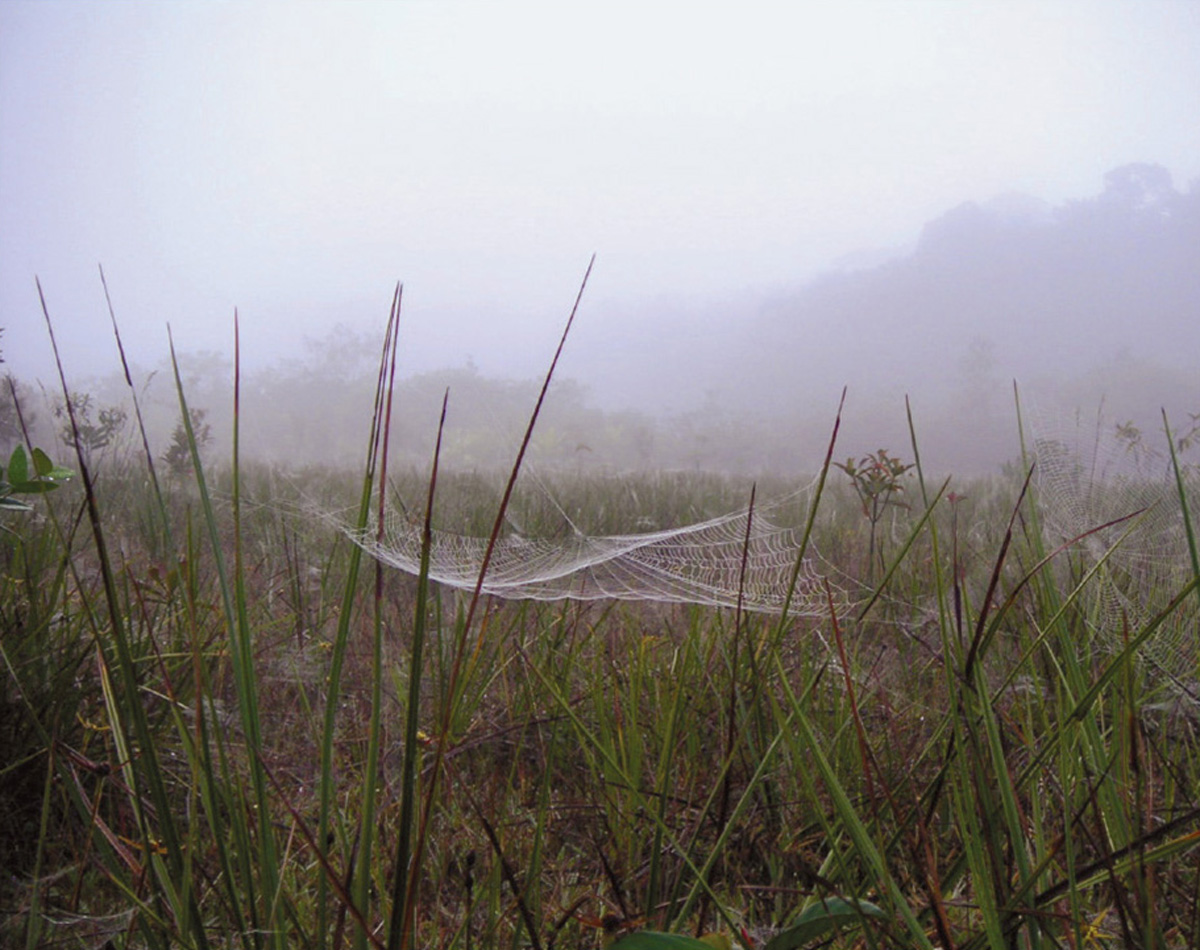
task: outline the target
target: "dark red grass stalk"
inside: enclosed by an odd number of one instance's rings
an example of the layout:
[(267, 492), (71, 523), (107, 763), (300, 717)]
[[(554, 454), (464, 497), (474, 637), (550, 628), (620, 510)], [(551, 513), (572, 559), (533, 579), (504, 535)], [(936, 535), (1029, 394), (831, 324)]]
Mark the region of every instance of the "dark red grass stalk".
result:
[[(557, 365), (574, 321), (595, 260), (594, 254), (589, 263), (532, 413), (501, 501), (470, 602), (457, 639), (448, 682), (447, 700), (439, 728), (433, 764), (429, 771), (429, 780), (412, 859), (415, 864), (424, 852), (433, 805), (436, 800), (453, 710), (455, 686), (460, 676), (467, 638), (482, 596), (486, 576), (520, 469)], [(404, 925), (398, 946), (406, 949), (415, 913), (416, 888), (410, 888), (402, 912)]]

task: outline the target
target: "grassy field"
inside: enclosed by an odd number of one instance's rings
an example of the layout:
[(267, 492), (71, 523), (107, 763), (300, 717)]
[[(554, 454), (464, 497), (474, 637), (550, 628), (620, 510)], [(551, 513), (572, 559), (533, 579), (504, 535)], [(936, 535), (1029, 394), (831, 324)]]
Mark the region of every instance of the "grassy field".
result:
[[(69, 458), (78, 476), (22, 513), (6, 513), (0, 545), (0, 748), (0, 945), (35, 947), (682, 947), (706, 933), (709, 947), (1200, 947), (1200, 772), (1194, 655), (1169, 672), (1141, 658), (1163, 636), (1195, 643), (1200, 571), (1193, 560), (1174, 573), (1109, 575), (1076, 544), (1051, 551), (1025, 467), (967, 484), (932, 482), (919, 467), (919, 438), (891, 453), (914, 467), (893, 472), (876, 520), (864, 516), (863, 481), (828, 462), (793, 509), (798, 558), (811, 556), (849, 598), (822, 615), (783, 615), (652, 602), (497, 601), (379, 567), (318, 511), (349, 511), (348, 522), (371, 532), (382, 501), (432, 530), (489, 536), (514, 515), (528, 532), (554, 536), (564, 512), (587, 533), (612, 534), (687, 524), (748, 505), (750, 482), (692, 473), (520, 482), (506, 495), (506, 474), (386, 471), (387, 347), (375, 423), (362, 470), (281, 473), (237, 462), (207, 471), (197, 450), (189, 477), (159, 481), (146, 457), (92, 470)], [(1106, 583), (1143, 607), (1101, 638)], [(1189, 495), (1182, 476), (1175, 511), (1187, 523)], [(755, 486), (759, 499), (786, 490), (783, 482)]]

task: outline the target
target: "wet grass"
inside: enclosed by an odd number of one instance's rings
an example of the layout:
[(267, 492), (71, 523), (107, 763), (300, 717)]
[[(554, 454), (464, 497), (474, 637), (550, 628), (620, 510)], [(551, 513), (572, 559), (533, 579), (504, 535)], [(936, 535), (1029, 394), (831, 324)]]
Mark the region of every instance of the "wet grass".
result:
[[(193, 478), (156, 485), (147, 466), (80, 474), (79, 483), (7, 522), (0, 548), (0, 617), (4, 629), (0, 785), (3, 941), (14, 946), (217, 947), (498, 947), (651, 946), (635, 932), (722, 933), (744, 945), (910, 947), (1197, 946), (1200, 942), (1200, 760), (1190, 671), (1170, 679), (1139, 658), (1145, 645), (1196, 620), (1197, 574), (1193, 564), (1173, 587), (1130, 591), (1153, 610), (1104, 647), (1094, 634), (1097, 575), (1075, 548), (1047, 550), (1026, 468), (961, 485), (908, 475), (906, 498), (873, 535), (848, 484), (820, 478), (791, 515), (827, 559), (852, 578), (876, 577), (853, 609), (804, 618), (649, 603), (498, 602), (380, 569), (326, 521), (302, 515), (313, 498), (370, 531), (384, 508), (400, 504), (427, 529), (498, 535), (512, 524), (551, 537), (566, 520), (593, 534), (675, 527), (748, 504), (750, 484), (696, 473), (574, 479), (561, 474), (505, 492), (505, 476), (429, 471), (388, 473), (384, 461), (398, 297), (380, 365), (374, 426), (361, 471), (278, 472), (238, 464), (209, 471), (195, 450)], [(1189, 519), (1187, 481), (1180, 478), (1179, 517)], [(919, 462), (917, 426), (907, 454)]]

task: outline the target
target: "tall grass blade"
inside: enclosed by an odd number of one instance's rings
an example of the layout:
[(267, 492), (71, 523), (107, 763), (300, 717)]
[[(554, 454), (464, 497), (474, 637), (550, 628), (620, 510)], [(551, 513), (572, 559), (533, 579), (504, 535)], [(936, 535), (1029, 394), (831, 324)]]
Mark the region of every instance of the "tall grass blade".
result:
[[(325, 710), (320, 740), (319, 801), (318, 841), (321, 848), (327, 848), (334, 837), (347, 838), (346, 827), (340, 821), (335, 835), (333, 827), (334, 779), (334, 743), (338, 716), (342, 700), (342, 678), (357, 595), (358, 581), (363, 552), (359, 545), (353, 544), (350, 548), (337, 625), (331, 650)], [(367, 526), (386, 413), (386, 385), (392, 352), (397, 343), (402, 287), (397, 283), (393, 295), (377, 372), (371, 421), (357, 513), (354, 525), (355, 532), (364, 532)], [(318, 880), (317, 899), (317, 947), (324, 950), (329, 938), (329, 899), (330, 881), (340, 889), (341, 882), (327, 872)], [(353, 908), (355, 920), (362, 920), (365, 908)], [(343, 902), (338, 918), (344, 916), (346, 906)], [(323, 857), (322, 864), (331, 867)]]
[(167, 550), (173, 550), (170, 540), (171, 527), (167, 512), (166, 504), (158, 478), (153, 453), (150, 446), (140, 400), (131, 374), (103, 267), (99, 266), (100, 278), (126, 384), (129, 389), (153, 491), (163, 531), (167, 539)]
[[(457, 636), (449, 674), (447, 696), (452, 699), (446, 702), (439, 728), (427, 792), (411, 860), (418, 865), (424, 853), (430, 819), (441, 775), (446, 747), (449, 741), (456, 703), (452, 700), (457, 691), (466, 651), (466, 641), (473, 626), (473, 620), (482, 598), (482, 590), (495, 548), (503, 526), (519, 473), (558, 363), (573, 325), (595, 261), (592, 255), (537, 399), (497, 511), (490, 537), (481, 562), (475, 587)], [(407, 948), (408, 923), (415, 917), (416, 888), (409, 888), (403, 913), (405, 922), (402, 932), (405, 936), (397, 946)]]
[(809, 758), (832, 800), (833, 811), (841, 827), (853, 843), (855, 850), (879, 890), (886, 895), (893, 910), (906, 926), (909, 936), (915, 945), (933, 950), (922, 926), (911, 910), (905, 897), (866, 825), (857, 813), (843, 784), (823, 750), (808, 716), (788, 684), (784, 681), (791, 708), (789, 721), (795, 723), (798, 734), (808, 752)]
[(771, 639), (772, 649), (777, 649), (786, 632), (789, 615), (795, 592), (803, 567), (816, 518), (819, 505), (832, 463), (833, 454), (836, 444), (846, 398), (847, 390), (843, 387), (823, 464), (819, 472), (816, 486), (809, 504), (809, 508), (801, 538), (795, 557), (793, 568), (776, 627), (775, 635)]
[(428, 602), (430, 555), (432, 544), (432, 522), (439, 461), (449, 396), (447, 390), (443, 399), (429, 482), (423, 525), (409, 672), (409, 683), (403, 756), (401, 767), (401, 804), (395, 860), (393, 866), (393, 886), (387, 946), (389, 950), (413, 945), (414, 914), (419, 884), (420, 852), (413, 847), (414, 822), (417, 802), (416, 777), (421, 748), (418, 737), (424, 644), (429, 614)]
[[(145, 853), (152, 852), (158, 838), (166, 852), (166, 869), (173, 879), (184, 880), (186, 859), (167, 793), (153, 735), (139, 695), (140, 682), (127, 635), (127, 627), (103, 526), (93, 478), (80, 436), (79, 423), (66, 379), (52, 323), (40, 281), (36, 281), (40, 304), (50, 339), (73, 440), (78, 468), (85, 495), (85, 506), (95, 545), (109, 622), (111, 645), (116, 652), (122, 681), (124, 705), (141, 757), (140, 766), (129, 773), (133, 798), (138, 801), (147, 792), (158, 819), (155, 829), (150, 828), (145, 812), (139, 807), (137, 827)], [(201, 918), (194, 894), (188, 892), (188, 914), (198, 946), (207, 947), (207, 939), (199, 922)], [(165, 917), (165, 908), (159, 904), (157, 914)], [(102, 640), (97, 629), (97, 641)]]
[[(376, 831), (375, 814), (380, 768), (383, 698), (383, 565), (377, 561), (375, 567), (371, 678), (370, 718), (368, 726), (368, 743), (362, 808), (358, 838), (357, 904), (365, 911), (369, 907), (372, 884), (372, 866)], [(377, 538), (382, 539), (386, 528), (388, 483), (387, 472), (389, 442), (395, 387), (395, 374), (399, 339), (394, 335), (387, 363), (386, 395), (383, 404), (382, 438), (380, 442), (377, 517)], [(419, 645), (414, 645), (415, 665), (409, 676), (420, 681)], [(367, 933), (360, 929), (356, 934), (355, 946), (360, 950), (365, 949)], [(402, 288), (397, 301), (397, 314), (402, 306)], [(423, 628), (419, 626), (416, 636), (423, 636)], [(436, 460), (431, 483), (436, 479)], [(406, 744), (406, 758), (410, 750)]]
[(1165, 409), (1162, 412), (1163, 423), (1180, 505), (1181, 513), (1185, 530), (1192, 567), (1194, 575), (1200, 577), (1200, 551), (1191, 515), (1187, 490), (1185, 484), (1183, 469), (1180, 462)]
[(820, 938), (833, 931), (863, 924), (869, 918), (888, 919), (888, 915), (878, 906), (866, 901), (851, 901), (835, 897), (824, 898), (804, 911), (794, 922), (766, 943), (763, 950), (795, 950)]

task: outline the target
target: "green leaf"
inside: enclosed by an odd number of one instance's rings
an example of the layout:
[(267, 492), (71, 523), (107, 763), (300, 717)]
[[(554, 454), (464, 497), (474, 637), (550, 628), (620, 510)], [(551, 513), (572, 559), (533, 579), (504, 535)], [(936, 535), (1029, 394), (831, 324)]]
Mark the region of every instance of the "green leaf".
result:
[(57, 489), (60, 487), (57, 483), (49, 481), (34, 481), (15, 482), (11, 487), (14, 493), (25, 494), (43, 494)]
[(44, 473), (44, 477), (58, 482), (68, 480), (76, 476), (74, 470), (62, 466), (56, 465), (51, 468), (49, 472)]
[(50, 473), (54, 470), (55, 465), (46, 453), (41, 449), (35, 447), (32, 452), (34, 468), (37, 476), (42, 477), (52, 477)]
[(59, 488), (59, 483), (75, 476), (71, 469), (56, 465), (42, 449), (35, 448), (32, 455), (33, 471), (30, 471), (30, 461), (24, 446), (19, 445), (12, 451), (5, 480), (7, 482), (5, 494), (43, 494)]
[(764, 950), (792, 950), (823, 936), (834, 928), (859, 925), (868, 917), (887, 919), (886, 913), (876, 905), (865, 901), (850, 902), (840, 898), (826, 898), (803, 912), (792, 926), (776, 935), (765, 945)]
[(24, 446), (18, 445), (14, 448), (10, 457), (8, 469), (8, 480), (15, 487), (28, 481), (28, 460)]
[(23, 502), (5, 495), (0, 495), (0, 510), (30, 511), (32, 508)]
[(609, 946), (610, 950), (712, 950), (712, 945), (690, 936), (650, 931), (637, 931), (623, 936)]

